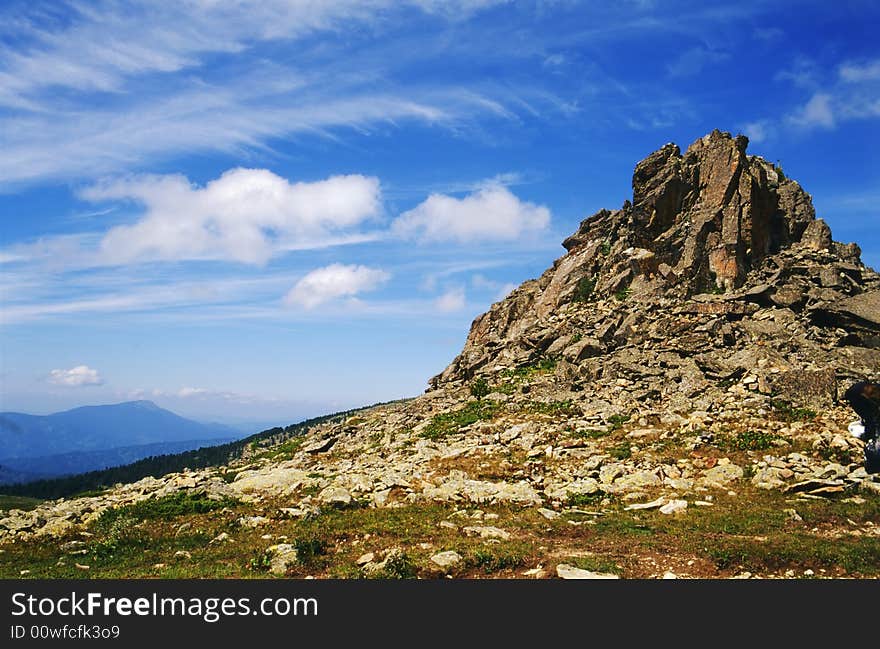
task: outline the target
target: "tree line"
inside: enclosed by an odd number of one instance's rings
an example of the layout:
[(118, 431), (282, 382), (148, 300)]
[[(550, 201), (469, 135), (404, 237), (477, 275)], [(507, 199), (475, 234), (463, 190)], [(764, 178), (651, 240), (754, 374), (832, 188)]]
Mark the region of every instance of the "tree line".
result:
[(271, 428), (239, 440), (215, 446), (210, 446), (174, 454), (151, 456), (129, 464), (65, 477), (46, 479), (20, 484), (2, 485), (0, 493), (12, 496), (25, 496), (43, 499), (54, 499), (104, 490), (120, 483), (132, 483), (149, 476), (157, 478), (170, 473), (179, 472), (185, 469), (198, 469), (223, 465), (241, 457), (248, 448), (271, 447), (297, 436), (305, 435), (310, 429), (321, 424), (343, 420), (353, 414), (382, 404), (338, 412), (310, 419), (284, 427)]

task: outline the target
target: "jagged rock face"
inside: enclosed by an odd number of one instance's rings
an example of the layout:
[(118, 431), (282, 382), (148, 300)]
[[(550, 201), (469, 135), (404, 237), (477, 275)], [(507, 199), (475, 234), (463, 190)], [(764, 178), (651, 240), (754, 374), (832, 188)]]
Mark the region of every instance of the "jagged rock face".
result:
[[(768, 161), (746, 153), (747, 138), (715, 131), (695, 141), (682, 155), (677, 145), (668, 144), (635, 165), (632, 200), (616, 211), (602, 210), (583, 221), (577, 231), (562, 243), (568, 252), (538, 279), (528, 281), (475, 320), (462, 353), (431, 384), (432, 388), (549, 357), (569, 362), (575, 385), (613, 373), (619, 351), (641, 347), (639, 362), (648, 369), (655, 362), (669, 373), (687, 375), (684, 386), (703, 386), (707, 376), (750, 370), (759, 351), (776, 372), (831, 370), (842, 376), (861, 377), (880, 375), (880, 276), (862, 264), (858, 245), (834, 243), (829, 226), (816, 216), (809, 194)], [(767, 349), (743, 352), (750, 344), (760, 339)], [(657, 357), (674, 350), (678, 360)]]
[(784, 178), (779, 170), (762, 158), (746, 155), (747, 138), (714, 131), (690, 145), (683, 157), (677, 145), (668, 144), (636, 165), (633, 177), (633, 201), (614, 213), (602, 211), (582, 223), (578, 231), (562, 244), (572, 253), (596, 240), (620, 241), (643, 252), (635, 254), (652, 260), (647, 267), (619, 268), (621, 279), (609, 289), (617, 290), (635, 275), (646, 275), (663, 263), (670, 268), (664, 275), (670, 284), (692, 292), (714, 286), (731, 289), (741, 286), (747, 273), (766, 256), (800, 241), (815, 217), (810, 197), (795, 181)]

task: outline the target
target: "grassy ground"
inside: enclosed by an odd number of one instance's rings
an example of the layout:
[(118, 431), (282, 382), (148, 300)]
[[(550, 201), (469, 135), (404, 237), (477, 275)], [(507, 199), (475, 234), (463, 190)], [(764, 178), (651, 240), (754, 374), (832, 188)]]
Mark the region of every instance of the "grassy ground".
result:
[[(0, 555), (0, 578), (104, 578), (165, 577), (269, 578), (266, 547), (283, 542), (297, 546), (302, 560), (288, 570), (287, 577), (362, 577), (357, 561), (362, 554), (400, 547), (404, 558), (382, 577), (440, 577), (428, 558), (439, 551), (456, 550), (465, 560), (450, 574), (470, 578), (512, 578), (541, 565), (553, 577), (556, 565), (564, 562), (629, 578), (655, 577), (667, 570), (689, 577), (729, 577), (745, 571), (762, 576), (803, 576), (806, 570), (816, 577), (880, 577), (880, 537), (872, 523), (880, 519), (880, 497), (865, 496), (863, 502), (795, 499), (779, 493), (740, 489), (736, 496), (718, 496), (711, 507), (690, 506), (683, 515), (667, 516), (654, 510), (626, 511), (617, 503), (597, 514), (596, 504), (562, 511), (562, 516), (550, 522), (533, 509), (483, 507), (480, 515), (475, 508), (438, 504), (411, 504), (396, 508), (332, 510), (306, 520), (288, 520), (277, 514), (284, 501), (256, 506), (232, 501), (207, 503), (201, 499), (167, 499), (112, 511), (93, 524), (86, 535), (75, 533), (66, 538), (5, 544)], [(509, 539), (479, 539), (463, 534), (462, 527), (492, 525), (510, 533)], [(238, 518), (255, 515), (267, 516), (271, 522), (253, 529), (239, 525)], [(230, 538), (229, 542), (210, 542), (224, 531)], [(795, 509), (801, 521), (785, 510)]]
[(13, 496), (0, 494), (0, 510), (8, 511), (12, 509), (29, 510), (33, 509), (42, 502), (40, 499), (21, 496)]

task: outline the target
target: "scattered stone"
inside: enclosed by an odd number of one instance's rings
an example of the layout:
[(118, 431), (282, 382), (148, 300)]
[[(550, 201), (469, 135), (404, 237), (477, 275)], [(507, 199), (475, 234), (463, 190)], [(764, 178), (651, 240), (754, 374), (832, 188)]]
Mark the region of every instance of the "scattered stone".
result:
[(642, 510), (656, 508), (663, 506), (667, 501), (666, 497), (661, 496), (655, 500), (647, 503), (638, 503), (629, 505), (623, 508), (625, 511), (638, 510)]
[(688, 508), (688, 501), (676, 499), (668, 502), (659, 509), (660, 512), (667, 515), (671, 514), (682, 513)]
[(238, 524), (242, 527), (250, 528), (254, 529), (258, 527), (263, 526), (269, 523), (270, 519), (263, 516), (243, 516), (238, 519)]
[(740, 467), (734, 464), (720, 464), (705, 471), (703, 479), (705, 483), (713, 483), (723, 485), (736, 481), (742, 478), (744, 474), (744, 470)]
[(605, 573), (595, 572), (583, 569), (567, 564), (558, 564), (556, 572), (559, 578), (568, 580), (573, 579), (619, 579), (618, 575), (611, 573)]
[(270, 560), (269, 573), (276, 575), (284, 575), (291, 566), (295, 565), (298, 561), (298, 552), (294, 545), (286, 543), (282, 543), (268, 547), (267, 552), (270, 556)]
[(463, 528), (464, 533), (469, 536), (478, 536), (484, 539), (496, 539), (507, 540), (511, 538), (510, 533), (497, 527), (491, 526), (471, 526)]
[(340, 486), (331, 485), (327, 487), (318, 494), (318, 500), (329, 505), (339, 507), (346, 507), (352, 504), (352, 495), (348, 490)]
[(440, 568), (444, 573), (449, 571), (461, 563), (464, 558), (456, 552), (452, 550), (438, 553), (430, 557), (430, 561)]

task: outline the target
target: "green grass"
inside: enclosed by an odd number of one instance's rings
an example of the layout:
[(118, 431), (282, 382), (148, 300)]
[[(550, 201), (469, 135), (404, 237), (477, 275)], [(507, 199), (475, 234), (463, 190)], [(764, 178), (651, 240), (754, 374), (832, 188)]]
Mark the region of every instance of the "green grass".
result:
[(583, 430), (579, 430), (572, 433), (572, 436), (587, 439), (599, 439), (607, 436), (611, 434), (611, 430), (605, 429), (587, 429)]
[(716, 546), (709, 549), (709, 554), (719, 568), (726, 569), (750, 570), (755, 572), (796, 568), (807, 568), (842, 569), (848, 573), (875, 573), (880, 562), (880, 539), (854, 539), (850, 538), (832, 539), (817, 538), (802, 532), (758, 542), (750, 539), (723, 537), (717, 539)]
[(625, 441), (609, 449), (609, 455), (616, 460), (622, 460), (629, 459), (632, 455), (630, 443)]
[(235, 507), (240, 504), (237, 500), (225, 497), (217, 500), (211, 499), (203, 492), (178, 491), (170, 495), (159, 497), (153, 497), (143, 501), (117, 508), (108, 509), (103, 512), (95, 523), (96, 527), (103, 530), (109, 529), (120, 520), (131, 519), (136, 521), (151, 520), (170, 520), (183, 515), (205, 513), (229, 507)]
[(598, 505), (603, 499), (607, 497), (605, 493), (598, 490), (592, 493), (569, 493), (565, 503), (571, 507), (581, 507)]
[(608, 423), (611, 427), (611, 431), (616, 431), (622, 429), (623, 424), (627, 423), (630, 419), (630, 415), (625, 415), (615, 414), (608, 417)]
[(808, 408), (798, 408), (793, 406), (790, 402), (779, 399), (771, 399), (770, 405), (777, 419), (788, 422), (805, 421), (812, 421), (817, 415), (816, 411)]
[(478, 548), (468, 555), (465, 560), (466, 565), (477, 568), (487, 574), (495, 573), (504, 570), (509, 570), (524, 566), (525, 560), (523, 549), (519, 547), (506, 547), (487, 546)]
[(720, 436), (715, 444), (720, 449), (733, 451), (757, 451), (770, 449), (777, 440), (784, 440), (785, 438), (781, 436), (763, 431), (750, 431), (739, 432), (735, 435), (728, 435)]
[(502, 377), (521, 382), (531, 377), (536, 374), (541, 374), (551, 372), (555, 370), (557, 363), (557, 359), (548, 357), (540, 360), (533, 364), (525, 365), (512, 369), (507, 369), (501, 372)]
[(305, 436), (300, 435), (288, 440), (270, 449), (269, 456), (271, 459), (275, 459), (282, 455), (287, 456), (292, 456), (301, 447), (305, 440)]
[(524, 410), (529, 413), (544, 414), (554, 416), (574, 417), (582, 415), (582, 410), (570, 400), (557, 400), (548, 402), (536, 401), (529, 401), (525, 406)]
[(617, 574), (621, 572), (620, 566), (614, 560), (607, 557), (597, 556), (579, 556), (577, 557), (569, 557), (562, 560), (561, 563), (566, 563), (575, 567), (593, 572)]
[(0, 510), (9, 511), (7, 510), (16, 509), (27, 511), (33, 509), (44, 501), (40, 499), (21, 496), (12, 496), (0, 494)]
[[(602, 515), (569, 512), (550, 522), (530, 507), (478, 505), (483, 511), (499, 515), (490, 523), (510, 532), (512, 538), (495, 543), (463, 535), (459, 527), (476, 524), (466, 504), (467, 516), (455, 515), (463, 503), (408, 503), (398, 507), (328, 510), (308, 520), (282, 518), (255, 530), (233, 525), (242, 514), (269, 516), (284, 501), (238, 505), (235, 511), (197, 511), (199, 507), (175, 507), (172, 518), (164, 517), (168, 509), (154, 502), (149, 510), (120, 508), (126, 512), (91, 528), (92, 537), (74, 533), (60, 540), (34, 539), (2, 544), (0, 578), (20, 578), (20, 570), (29, 570), (28, 578), (270, 578), (268, 547), (281, 541), (295, 545), (300, 561), (288, 568), (288, 576), (359, 578), (365, 576), (355, 562), (361, 554), (374, 551), (379, 562), (388, 548), (399, 547), (403, 551), (375, 577), (386, 579), (417, 577), (438, 578), (429, 556), (444, 549), (455, 549), (465, 560), (450, 573), (459, 578), (518, 577), (518, 569), (544, 564), (552, 576), (556, 563), (568, 563), (589, 570), (636, 578), (659, 575), (666, 569), (704, 577), (730, 576), (745, 569), (760, 574), (813, 569), (817, 576), (880, 577), (880, 537), (848, 534), (844, 530), (864, 529), (880, 518), (880, 497), (865, 494), (863, 501), (802, 500), (777, 492), (767, 492), (743, 486), (736, 497), (718, 496), (713, 507), (690, 506), (683, 516), (665, 516), (654, 510), (624, 511), (625, 502), (614, 499), (601, 506)], [(572, 503), (594, 509), (600, 494), (574, 497)], [(232, 535), (230, 543), (210, 543), (222, 530)], [(782, 510), (793, 506), (804, 520), (795, 522)], [(459, 529), (440, 527), (440, 521), (452, 521)], [(90, 570), (77, 569), (76, 563), (88, 565)], [(192, 556), (174, 556), (183, 549)], [(272, 540), (260, 538), (271, 531)]]
[(478, 421), (491, 419), (498, 413), (501, 404), (493, 401), (480, 401), (470, 401), (460, 409), (435, 415), (427, 427), (422, 431), (421, 436), (430, 439), (440, 439), (447, 435), (456, 433), (462, 428)]

